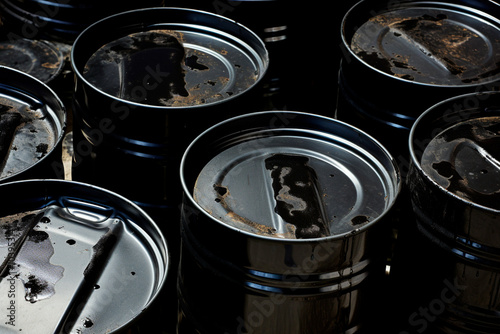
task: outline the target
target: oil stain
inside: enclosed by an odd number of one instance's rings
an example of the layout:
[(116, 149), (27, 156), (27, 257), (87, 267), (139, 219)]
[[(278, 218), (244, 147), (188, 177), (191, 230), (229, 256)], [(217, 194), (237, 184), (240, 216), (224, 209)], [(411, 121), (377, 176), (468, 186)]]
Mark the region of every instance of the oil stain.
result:
[(313, 238), (322, 237), (330, 235), (328, 221), (324, 213), (324, 206), (317, 182), (317, 176), (315, 170), (308, 165), (309, 160), (306, 156), (283, 154), (275, 154), (265, 160), (266, 169), (271, 170), (272, 185), (276, 202), (275, 211), (286, 223), (296, 226), (295, 235), (297, 239)]

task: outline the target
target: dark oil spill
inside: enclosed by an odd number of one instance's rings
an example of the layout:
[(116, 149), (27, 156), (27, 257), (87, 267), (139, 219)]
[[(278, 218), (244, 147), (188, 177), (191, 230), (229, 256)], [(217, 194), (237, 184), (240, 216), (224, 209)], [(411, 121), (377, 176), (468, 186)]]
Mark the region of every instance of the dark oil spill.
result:
[(49, 148), (49, 145), (45, 143), (41, 143), (36, 146), (36, 152), (41, 154), (40, 155), (39, 159), (40, 158), (44, 157), (47, 153)]
[(4, 221), (0, 221), (0, 229), (2, 229), (4, 233), (5, 238), (19, 239), (22, 235), (31, 234), (33, 231), (31, 229), (34, 225), (43, 218), (43, 212), (38, 213), (30, 213), (23, 215), (15, 215), (12, 220), (8, 219)]
[(198, 57), (194, 55), (187, 57), (185, 62), (186, 66), (187, 66), (193, 70), (203, 71), (209, 69), (209, 67), (198, 62)]
[(324, 214), (323, 203), (317, 183), (317, 178), (316, 171), (308, 165), (309, 158), (303, 156), (282, 154), (275, 154), (265, 160), (266, 169), (271, 170), (272, 185), (276, 202), (275, 211), (285, 222), (296, 226), (295, 235), (297, 239), (324, 237), (330, 235), (330, 232), (327, 219)]
[(363, 215), (359, 215), (350, 220), (353, 225), (360, 225), (369, 222), (369, 217)]
[(47, 224), (51, 222), (50, 218), (45, 216), (41, 218), (40, 221), (42, 223)]
[[(129, 101), (153, 105), (164, 105), (175, 96), (188, 96), (189, 94), (185, 87), (185, 74), (182, 66), (185, 58), (185, 51), (183, 45), (173, 36), (164, 32), (148, 31), (129, 35), (112, 42), (98, 50), (88, 61), (83, 73), (85, 78), (104, 91)], [(201, 64), (197, 64), (196, 59), (192, 59), (190, 64), (201, 69)], [(115, 80), (108, 78), (112, 76)]]
[(0, 167), (4, 166), (4, 162), (9, 153), (11, 144), (16, 130), (22, 121), (22, 115), (16, 112), (11, 112), (5, 111), (11, 108), (2, 105), (0, 109)]
[(215, 189), (218, 195), (218, 196), (223, 197), (226, 195), (227, 195), (228, 191), (227, 188), (219, 185), (214, 185), (214, 189)]
[[(35, 211), (20, 213), (0, 218), (0, 246), (3, 246), (7, 241), (9, 245), (14, 245), (15, 250), (8, 259), (7, 268), (8, 274), (23, 282), (25, 291), (25, 300), (32, 303), (49, 298), (55, 293), (55, 283), (61, 279), (63, 275), (64, 269), (59, 266), (51, 264), (50, 259), (54, 253), (54, 249), (48, 233), (37, 229), (39, 223), (47, 223), (51, 220), (44, 216), (44, 209)], [(0, 272), (6, 268), (2, 266)]]
[(83, 322), (83, 327), (86, 328), (90, 328), (94, 325), (93, 321), (89, 318), (85, 318)]
[(40, 243), (49, 238), (49, 235), (45, 232), (41, 231), (31, 230), (28, 234), (28, 241), (36, 243)]
[(29, 274), (28, 279), (24, 284), (25, 290), (25, 298), (26, 300), (32, 302), (30, 303), (34, 303), (39, 300), (38, 299), (39, 295), (45, 292), (48, 287), (48, 283), (47, 282), (40, 279), (34, 275), (30, 275)]

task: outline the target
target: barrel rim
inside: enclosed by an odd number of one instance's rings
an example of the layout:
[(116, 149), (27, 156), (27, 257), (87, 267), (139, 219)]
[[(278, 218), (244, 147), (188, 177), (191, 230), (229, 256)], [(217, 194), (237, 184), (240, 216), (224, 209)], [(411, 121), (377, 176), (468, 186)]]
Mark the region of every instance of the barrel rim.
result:
[[(203, 108), (220, 104), (234, 99), (252, 89), (260, 82), (267, 72), (269, 61), (269, 53), (262, 39), (253, 31), (244, 25), (227, 17), (217, 14), (202, 10), (171, 6), (173, 7), (154, 7), (135, 9), (130, 10), (110, 15), (95, 22), (86, 27), (77, 37), (74, 42), (71, 49), (71, 65), (76, 77), (84, 83), (88, 87), (110, 99), (135, 107), (139, 107), (154, 110), (182, 110)], [(79, 43), (88, 33), (102, 25), (110, 21), (133, 15), (139, 13), (151, 12), (152, 11), (174, 11), (190, 13), (212, 17), (234, 25), (239, 31), (243, 31), (259, 43), (259, 49), (262, 50), (263, 54), (256, 52), (258, 65), (261, 71), (255, 82), (243, 92), (231, 96), (222, 100), (208, 103), (186, 106), (160, 106), (135, 102), (120, 98), (99, 89), (86, 80), (77, 66), (74, 60), (78, 49)], [(130, 24), (127, 20), (124, 24)]]
[[(383, 219), (393, 207), (402, 189), (401, 174), (398, 166), (395, 160), (387, 149), (376, 139), (367, 133), (345, 122), (339, 120), (316, 114), (297, 111), (270, 110), (266, 111), (259, 111), (233, 117), (218, 123), (210, 127), (197, 136), (188, 146), (184, 152), (180, 164), (180, 176), (182, 188), (185, 198), (189, 199), (189, 204), (192, 205), (207, 218), (216, 223), (238, 233), (241, 233), (253, 238), (291, 243), (312, 243), (317, 242), (339, 240), (356, 235), (363, 232), (383, 220)], [(359, 136), (367, 139), (379, 149), (393, 169), (395, 179), (390, 181), (394, 183), (394, 196), (385, 209), (385, 211), (367, 224), (353, 230), (346, 232), (325, 237), (302, 239), (279, 239), (272, 237), (257, 234), (228, 225), (212, 216), (206, 211), (195, 201), (191, 190), (188, 188), (184, 173), (187, 158), (195, 145), (202, 141), (205, 135), (212, 132), (222, 125), (247, 118), (266, 114), (297, 115), (313, 118), (325, 122), (331, 122), (336, 123), (352, 131), (356, 132)]]

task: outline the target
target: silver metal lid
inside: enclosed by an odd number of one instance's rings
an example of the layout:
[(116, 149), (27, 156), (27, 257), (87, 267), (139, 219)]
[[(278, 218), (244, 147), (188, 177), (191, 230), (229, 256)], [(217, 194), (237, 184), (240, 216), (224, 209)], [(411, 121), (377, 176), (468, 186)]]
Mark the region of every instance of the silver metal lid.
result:
[[(458, 86), (471, 85), (494, 81), (500, 78), (499, 62), (500, 58), (500, 21), (486, 12), (451, 2), (426, 2), (415, 1), (402, 3), (379, 10), (372, 8), (373, 16), (359, 23), (359, 27), (348, 42), (352, 51), (363, 61), (377, 70), (405, 80), (426, 84)], [(347, 14), (346, 18), (357, 19), (355, 6), (351, 13)]]
[(0, 220), (0, 308), (0, 332), (5, 333), (109, 333), (125, 327), (146, 309), (158, 294), (166, 277), (168, 265), (168, 253), (164, 239), (153, 221), (135, 205), (127, 200), (103, 189), (68, 181), (56, 181), (32, 180), (5, 184), (0, 187), (0, 192), (10, 208), (3, 208)]
[[(235, 97), (253, 87), (263, 76), (268, 64), (268, 56), (263, 43), (257, 36), (247, 28), (229, 19), (208, 12), (172, 7), (142, 9), (118, 14), (97, 22), (85, 30), (75, 42), (73, 54), (79, 64), (83, 59), (80, 54), (82, 47), (89, 48), (87, 40), (97, 33), (100, 40), (107, 36), (106, 42), (99, 44), (99, 49), (91, 50), (91, 54), (77, 73), (97, 89), (114, 97), (127, 101), (148, 105), (164, 107), (187, 107), (212, 104)], [(155, 23), (143, 23), (155, 20)], [(110, 35), (103, 34), (103, 30)]]
[[(329, 119), (300, 113), (283, 113), (263, 112), (240, 117), (217, 125), (206, 132), (219, 133), (221, 138), (215, 150), (208, 137), (202, 134), (188, 150), (186, 154), (192, 154), (203, 147), (209, 152), (214, 152), (214, 156), (201, 170), (192, 191), (194, 200), (210, 215), (229, 227), (260, 236), (289, 239), (303, 239), (337, 237), (362, 229), (374, 222), (390, 208), (399, 190), (399, 174), (389, 154), (370, 137), (349, 125)], [(288, 123), (282, 127), (265, 127), (276, 119), (285, 119)], [(220, 144), (225, 148), (219, 151)]]
[(473, 116), (442, 129), (429, 143), (424, 150), (420, 162), (422, 170), (433, 180), (442, 187), (451, 193), (466, 200), (491, 209), (500, 210), (500, 117), (496, 115), (488, 115), (486, 113), (477, 117)]

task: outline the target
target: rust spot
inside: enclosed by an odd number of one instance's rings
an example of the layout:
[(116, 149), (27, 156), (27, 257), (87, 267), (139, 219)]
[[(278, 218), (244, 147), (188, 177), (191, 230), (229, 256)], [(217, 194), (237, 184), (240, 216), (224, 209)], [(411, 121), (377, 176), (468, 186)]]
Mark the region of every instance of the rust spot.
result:
[(41, 66), (45, 68), (54, 69), (58, 69), (60, 65), (60, 62), (54, 63), (52, 63), (46, 62), (41, 65)]
[[(232, 222), (236, 227), (239, 223), (250, 227), (254, 230), (253, 233), (260, 235), (266, 235), (275, 237), (290, 238), (294, 238), (294, 234), (295, 228), (287, 225), (288, 232), (284, 234), (279, 234), (275, 229), (264, 224), (262, 224), (241, 216), (230, 209), (226, 202), (226, 198), (231, 195), (227, 187), (215, 184), (213, 186), (217, 196), (214, 200), (218, 203), (226, 210), (226, 218)], [(208, 213), (212, 214), (211, 212)]]
[(232, 211), (227, 213), (227, 217), (233, 221), (233, 222), (237, 222), (242, 223), (251, 227), (257, 230), (259, 233), (264, 234), (273, 235), (271, 234), (276, 234), (276, 230), (275, 229), (265, 225), (257, 223), (253, 221), (239, 215)]

